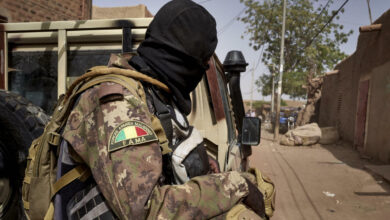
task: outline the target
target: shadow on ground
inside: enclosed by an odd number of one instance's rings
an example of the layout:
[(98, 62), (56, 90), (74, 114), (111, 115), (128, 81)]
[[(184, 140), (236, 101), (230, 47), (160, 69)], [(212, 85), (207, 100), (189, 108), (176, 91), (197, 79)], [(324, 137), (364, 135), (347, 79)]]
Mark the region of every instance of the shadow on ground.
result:
[[(355, 192), (356, 195), (365, 196), (390, 196), (390, 185), (389, 187), (390, 182), (386, 181), (383, 177), (371, 171), (364, 166), (369, 165), (377, 165), (382, 163), (376, 161), (372, 161), (361, 156), (357, 150), (353, 149), (352, 145), (348, 143), (340, 140), (337, 144), (325, 145), (320, 144), (314, 145), (327, 150), (335, 157), (343, 163), (351, 167), (362, 170), (368, 173), (379, 183), (383, 182), (387, 182), (389, 184), (380, 184), (384, 191), (386, 191), (385, 193), (381, 192), (374, 192), (370, 193), (364, 192)], [(330, 163), (328, 162), (323, 162), (319, 161), (318, 163)], [(339, 161), (334, 163), (340, 163)]]

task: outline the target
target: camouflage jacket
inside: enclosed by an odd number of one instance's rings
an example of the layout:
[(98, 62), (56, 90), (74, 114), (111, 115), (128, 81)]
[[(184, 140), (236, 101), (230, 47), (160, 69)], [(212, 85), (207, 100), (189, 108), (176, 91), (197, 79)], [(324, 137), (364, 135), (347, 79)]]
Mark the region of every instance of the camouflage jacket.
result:
[[(112, 83), (103, 83), (87, 90), (82, 94), (69, 117), (63, 133), (63, 137), (90, 168), (97, 184), (111, 208), (120, 219), (208, 219), (216, 217), (221, 217), (248, 194), (248, 186), (243, 176), (248, 174), (241, 174), (235, 171), (201, 176), (194, 178), (182, 185), (159, 185), (159, 179), (162, 173), (162, 154), (157, 141), (152, 136), (134, 144), (129, 143), (118, 146), (113, 150), (112, 135), (116, 135), (114, 139), (120, 139), (123, 135), (129, 138), (136, 137), (140, 129), (149, 134), (154, 135), (148, 130), (151, 126), (151, 115), (146, 104), (139, 97), (145, 94), (136, 94), (144, 91), (136, 89), (132, 92), (118, 84)], [(101, 97), (110, 93), (123, 94), (122, 98), (117, 98), (102, 102)], [(112, 55), (110, 63), (118, 67), (119, 58)]]

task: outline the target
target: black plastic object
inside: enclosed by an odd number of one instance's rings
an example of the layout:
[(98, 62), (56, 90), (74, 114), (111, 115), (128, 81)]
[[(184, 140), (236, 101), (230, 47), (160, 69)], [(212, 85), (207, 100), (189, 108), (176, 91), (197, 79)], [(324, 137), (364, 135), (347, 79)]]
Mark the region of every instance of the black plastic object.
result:
[(134, 28), (134, 23), (127, 20), (118, 20), (115, 22), (117, 26), (122, 27), (122, 53), (127, 53), (132, 52), (132, 30), (133, 26)]
[(226, 71), (229, 73), (234, 72), (238, 72), (238, 73), (247, 71), (246, 70), (246, 65), (247, 67), (248, 63), (246, 63), (245, 59), (241, 51), (229, 51), (223, 63), (225, 71)]
[[(243, 55), (241, 51), (230, 51), (226, 56), (224, 63), (224, 69), (227, 73), (227, 77), (229, 81), (228, 84), (230, 92), (230, 96), (232, 101), (234, 116), (239, 136), (237, 140), (241, 140), (242, 128), (242, 122), (245, 115), (244, 106), (241, 92), (240, 87), (240, 73), (245, 71), (247, 64)], [(241, 151), (244, 158), (245, 158), (251, 155), (252, 151), (250, 145), (241, 145)]]
[(260, 129), (261, 123), (259, 118), (255, 117), (244, 117), (243, 119), (242, 136), (241, 134), (242, 140), (241, 138), (241, 143), (245, 145), (250, 145), (255, 146), (259, 144), (260, 142), (260, 137), (261, 133)]
[(132, 52), (132, 40), (131, 27), (123, 27), (122, 30), (122, 52), (125, 53)]

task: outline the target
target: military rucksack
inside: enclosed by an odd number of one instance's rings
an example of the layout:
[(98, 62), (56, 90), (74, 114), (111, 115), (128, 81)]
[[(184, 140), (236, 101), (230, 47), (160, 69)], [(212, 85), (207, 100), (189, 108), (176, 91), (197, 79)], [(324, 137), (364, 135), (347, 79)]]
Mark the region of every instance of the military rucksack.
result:
[[(76, 179), (84, 181), (92, 174), (86, 165), (79, 165), (64, 175), (57, 181), (56, 180), (58, 155), (61, 138), (60, 132), (65, 125), (68, 117), (79, 95), (86, 90), (98, 84), (105, 82), (114, 82), (123, 86), (134, 94), (140, 94), (135, 90), (144, 89), (137, 80), (147, 82), (164, 90), (169, 91), (168, 87), (160, 82), (136, 71), (111, 67), (94, 67), (90, 71), (83, 75), (72, 84), (65, 95), (60, 98), (50, 121), (46, 126), (42, 135), (33, 141), (30, 147), (22, 190), (22, 197), (24, 209), (26, 214), (29, 219), (53, 219), (54, 207), (52, 200), (57, 192), (62, 188)], [(152, 116), (152, 127), (158, 137), (163, 154), (169, 152), (168, 142), (160, 122), (156, 116)], [(140, 97), (140, 98), (146, 102), (146, 97)]]

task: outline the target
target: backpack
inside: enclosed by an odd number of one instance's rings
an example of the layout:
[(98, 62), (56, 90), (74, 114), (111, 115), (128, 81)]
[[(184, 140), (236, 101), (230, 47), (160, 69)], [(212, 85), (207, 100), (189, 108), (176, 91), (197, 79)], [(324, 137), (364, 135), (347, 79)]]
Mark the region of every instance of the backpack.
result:
[[(54, 206), (52, 200), (58, 191), (76, 179), (84, 181), (92, 174), (86, 165), (80, 165), (71, 170), (56, 181), (58, 155), (61, 138), (60, 134), (67, 121), (67, 119), (79, 95), (86, 90), (98, 84), (105, 82), (115, 82), (125, 87), (130, 91), (143, 90), (143, 88), (137, 80), (147, 82), (164, 90), (169, 91), (168, 87), (164, 84), (152, 78), (133, 70), (99, 66), (92, 68), (86, 73), (80, 77), (71, 85), (66, 94), (61, 96), (50, 121), (46, 126), (42, 135), (33, 141), (30, 146), (22, 189), (22, 200), (26, 216), (30, 219), (53, 219), (54, 211)], [(165, 134), (159, 119), (153, 115), (152, 118), (152, 127), (158, 137), (163, 154), (169, 153), (168, 141)], [(146, 96), (141, 98), (146, 102)]]

